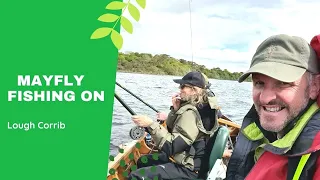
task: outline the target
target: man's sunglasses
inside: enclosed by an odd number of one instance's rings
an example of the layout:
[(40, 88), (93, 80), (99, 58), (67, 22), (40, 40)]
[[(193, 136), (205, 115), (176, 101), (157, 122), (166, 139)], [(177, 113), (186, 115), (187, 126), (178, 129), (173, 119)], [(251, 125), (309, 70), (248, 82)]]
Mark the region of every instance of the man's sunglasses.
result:
[(182, 84), (178, 87), (181, 89), (185, 88), (186, 87), (193, 88), (193, 86), (186, 84)]

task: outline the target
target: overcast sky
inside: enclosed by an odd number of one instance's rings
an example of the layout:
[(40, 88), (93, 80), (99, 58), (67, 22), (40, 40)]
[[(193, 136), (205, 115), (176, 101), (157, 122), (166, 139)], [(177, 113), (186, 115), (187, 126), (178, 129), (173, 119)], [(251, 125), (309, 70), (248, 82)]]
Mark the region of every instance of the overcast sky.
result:
[[(309, 42), (313, 36), (320, 33), (320, 29), (319, 16), (320, 0), (192, 0), (191, 4), (192, 14), (193, 51), (194, 57), (194, 62), (204, 65), (208, 68), (218, 67), (222, 69), (227, 69), (232, 72), (247, 71), (252, 57), (257, 47), (263, 40), (272, 35), (281, 33), (303, 37)], [(167, 54), (175, 58), (180, 58), (192, 61), (191, 50), (190, 25), (189, 0), (147, 0), (147, 5), (145, 10), (139, 8), (141, 13), (140, 22), (133, 22), (133, 34), (129, 34), (123, 29), (120, 30), (124, 38), (124, 43), (121, 52), (131, 51), (135, 52), (157, 54)], [(128, 17), (127, 10), (124, 15)]]

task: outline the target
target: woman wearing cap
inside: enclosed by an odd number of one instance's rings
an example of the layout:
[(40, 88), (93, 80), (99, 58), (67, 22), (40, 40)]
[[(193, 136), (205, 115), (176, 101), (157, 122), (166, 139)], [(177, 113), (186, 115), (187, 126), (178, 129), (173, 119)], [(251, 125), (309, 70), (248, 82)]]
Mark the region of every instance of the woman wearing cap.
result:
[[(147, 155), (148, 161), (147, 163), (143, 163), (139, 160), (137, 165), (139, 169), (143, 168), (145, 172), (143, 177), (141, 177), (140, 170), (134, 171), (129, 175), (129, 179), (135, 178), (138, 179), (158, 177), (160, 179), (193, 179), (198, 178), (201, 172), (202, 174), (203, 160), (209, 158), (204, 156), (204, 151), (206, 144), (205, 137), (215, 132), (218, 127), (215, 113), (207, 113), (203, 116), (201, 116), (198, 110), (208, 108), (211, 110), (214, 104), (211, 100), (215, 97), (208, 97), (207, 87), (208, 83), (205, 76), (202, 73), (195, 71), (187, 73), (182, 79), (175, 79), (174, 82), (180, 84), (180, 93), (172, 96), (172, 103), (171, 110), (166, 120), (167, 129), (158, 123), (146, 116), (138, 115), (132, 117), (133, 122), (140, 127), (146, 127), (151, 135), (156, 146), (160, 151), (159, 158), (157, 161), (153, 160), (152, 155)], [(153, 173), (151, 166), (157, 166), (157, 171)]]

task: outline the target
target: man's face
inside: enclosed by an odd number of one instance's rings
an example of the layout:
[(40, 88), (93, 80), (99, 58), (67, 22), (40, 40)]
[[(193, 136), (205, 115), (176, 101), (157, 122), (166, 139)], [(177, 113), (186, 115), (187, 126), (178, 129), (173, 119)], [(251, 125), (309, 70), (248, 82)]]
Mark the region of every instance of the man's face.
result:
[(306, 107), (310, 96), (310, 89), (308, 80), (306, 72), (301, 78), (294, 82), (288, 83), (279, 81), (268, 76), (260, 74), (252, 74), (253, 84), (253, 99), (256, 110), (260, 117), (260, 121), (261, 125), (265, 130), (275, 132), (279, 132), (294, 118)]

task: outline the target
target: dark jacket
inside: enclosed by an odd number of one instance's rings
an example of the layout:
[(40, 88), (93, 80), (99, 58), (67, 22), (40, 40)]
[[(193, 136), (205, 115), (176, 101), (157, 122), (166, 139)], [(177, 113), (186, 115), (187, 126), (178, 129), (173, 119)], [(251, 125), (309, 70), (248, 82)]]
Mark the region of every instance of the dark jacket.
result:
[(302, 155), (310, 153), (311, 154), (301, 174), (300, 179), (312, 179), (315, 173), (320, 173), (319, 165), (317, 165), (318, 157), (318, 151), (320, 148), (320, 115), (319, 108), (316, 103), (313, 101), (308, 104), (307, 108), (296, 117), (285, 129), (285, 136), (280, 139), (277, 139), (276, 134), (264, 130), (260, 125), (258, 115), (253, 105), (251, 109), (245, 117), (239, 134), (237, 138), (236, 145), (228, 165), (227, 174), (227, 179), (229, 180), (274, 179), (292, 179)]

